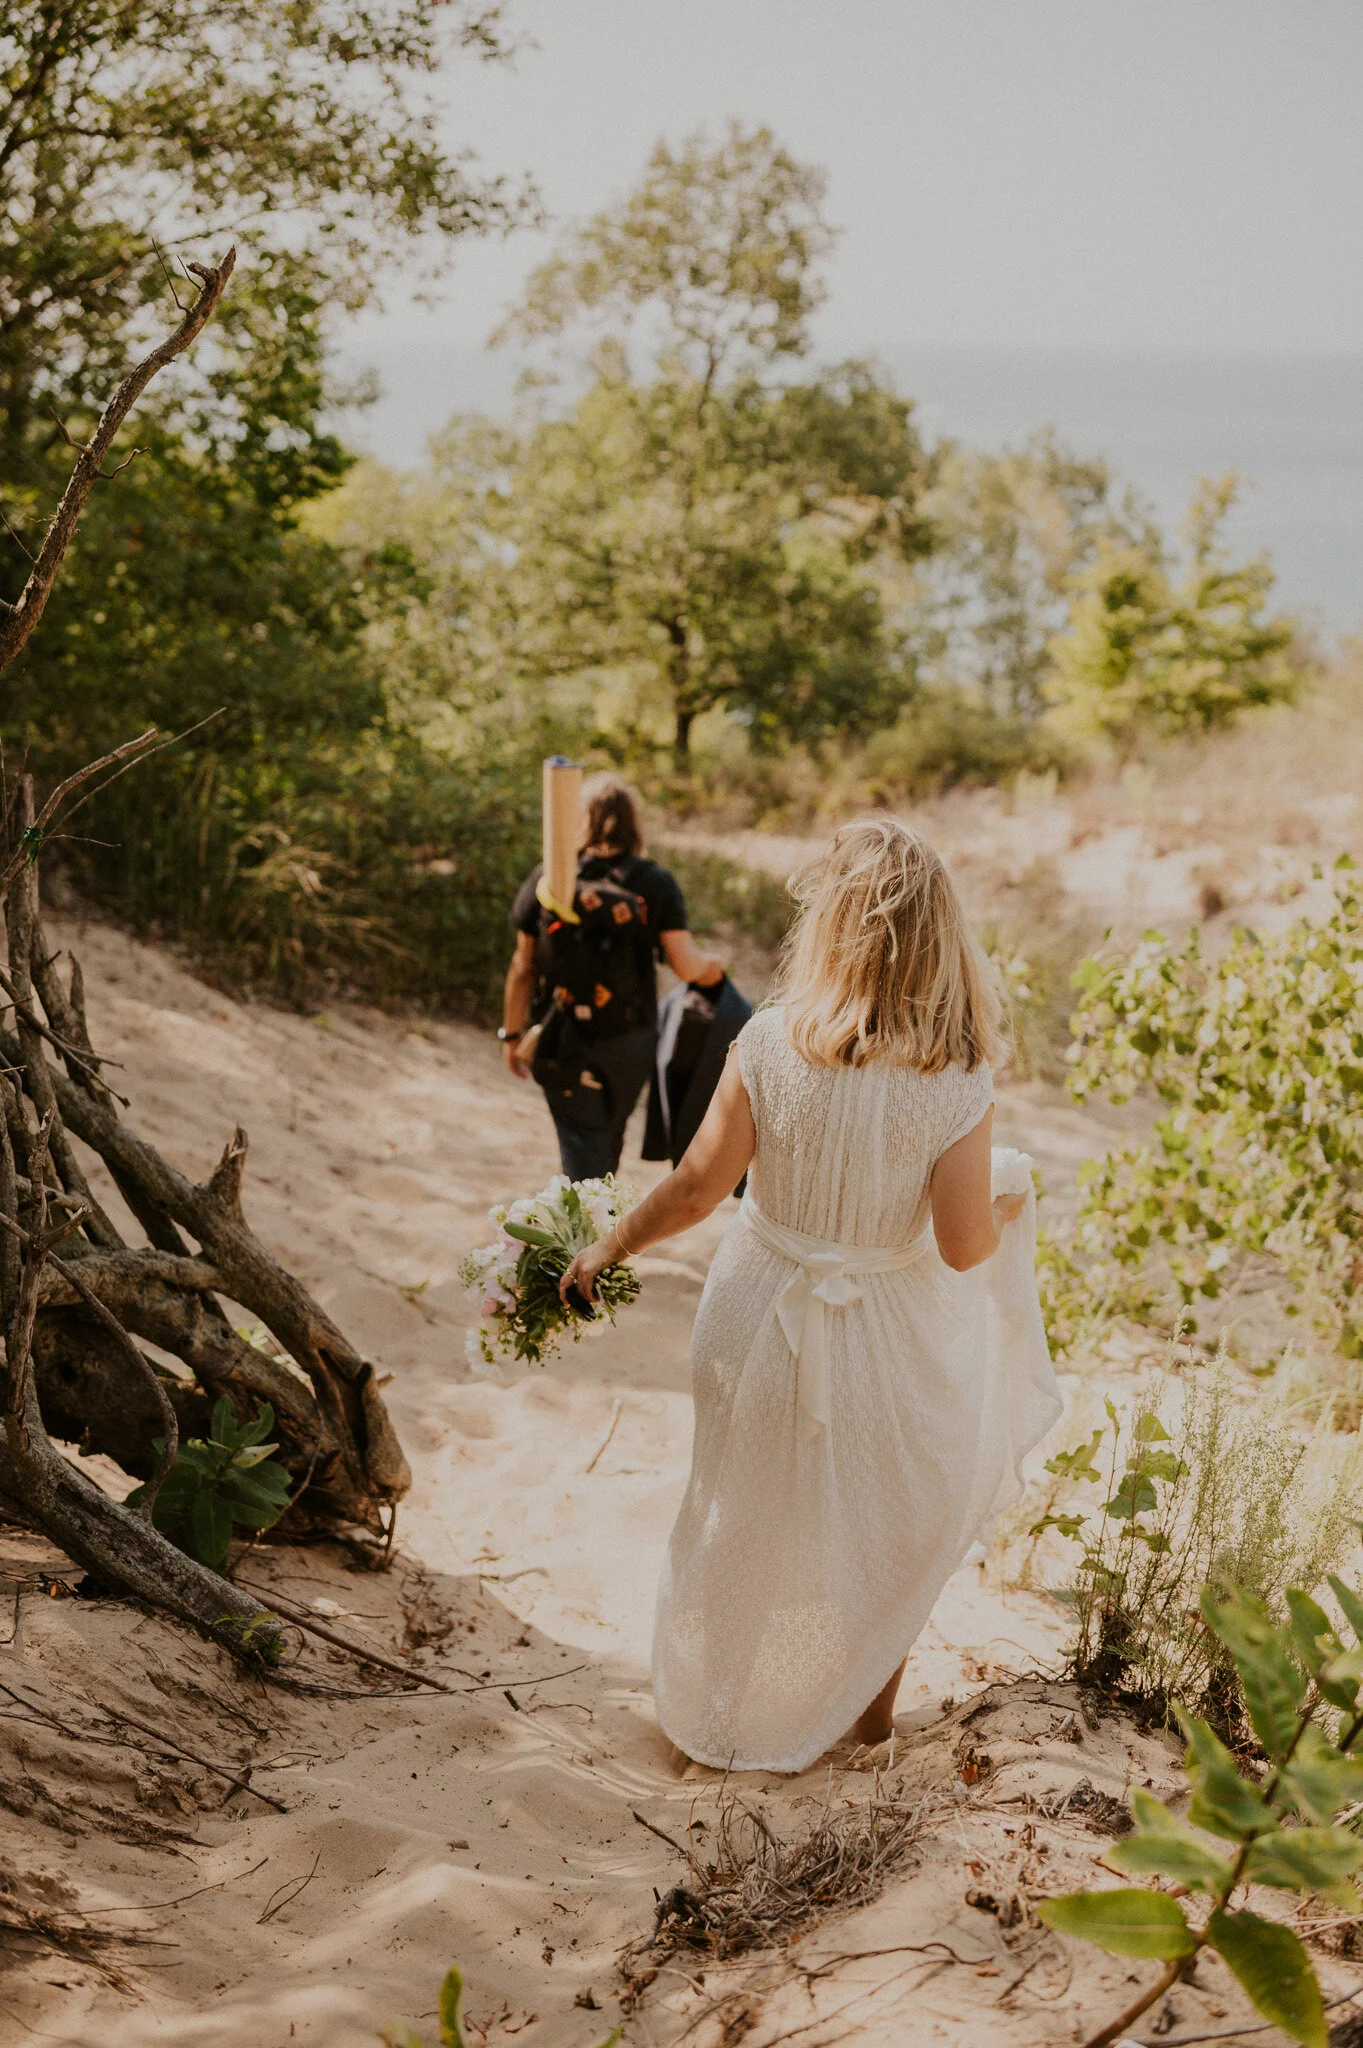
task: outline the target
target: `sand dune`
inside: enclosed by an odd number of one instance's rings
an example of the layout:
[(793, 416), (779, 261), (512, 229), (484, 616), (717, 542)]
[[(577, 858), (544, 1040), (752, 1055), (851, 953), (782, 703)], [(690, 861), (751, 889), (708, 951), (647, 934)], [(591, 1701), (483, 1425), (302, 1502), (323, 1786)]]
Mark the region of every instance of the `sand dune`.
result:
[[(238, 1119), (251, 1135), (245, 1202), (253, 1222), (392, 1377), (387, 1393), (415, 1474), (391, 1574), (356, 1573), (342, 1548), (258, 1548), (245, 1574), (367, 1643), (406, 1654), (460, 1694), (317, 1698), (247, 1684), (216, 1650), (124, 1605), (20, 1595), (18, 1639), (0, 1653), (8, 1898), (84, 1934), (49, 1946), (17, 1939), (0, 1980), (0, 2039), (118, 2048), (171, 2044), (361, 2048), (395, 2014), (434, 2031), (435, 1993), (448, 1961), (466, 1970), (473, 2039), (587, 2048), (621, 2018), (618, 1952), (650, 1931), (655, 1896), (683, 1875), (678, 1858), (635, 1814), (677, 1837), (715, 1811), (720, 1781), (671, 1752), (653, 1720), (646, 1676), (653, 1584), (688, 1466), (688, 1323), (726, 1213), (644, 1264), (645, 1297), (619, 1328), (590, 1338), (546, 1372), (472, 1382), (461, 1345), (470, 1306), (454, 1275), (492, 1200), (536, 1188), (556, 1165), (539, 1096), (506, 1075), (489, 1034), (346, 1011), (310, 1020), (236, 1002), (197, 981), (161, 949), (69, 923), (54, 932), (83, 955), (96, 1041), (122, 1059), (138, 1125), (182, 1165), (203, 1173)], [(1173, 1770), (1168, 1739), (1083, 1721), (1065, 1688), (1013, 1682), (980, 1704), (980, 1686), (1057, 1660), (1057, 1610), (1038, 1596), (998, 1597), (973, 1565), (956, 1574), (909, 1662), (890, 1790), (925, 1804), (921, 1846), (879, 1901), (806, 1937), (798, 1958), (665, 1970), (624, 2022), (631, 2042), (860, 2039), (1037, 2044), (1075, 2038), (1076, 2014), (1121, 1993), (1123, 1969), (1081, 1957), (1069, 1988), (1058, 1950), (964, 1897), (1080, 1882), (1102, 1845), (1078, 1810), (1057, 1822), (1027, 1820), (1028, 1802), (1088, 1783), (1119, 1799), (1132, 1778), (1164, 1784)], [(1003, 1095), (1000, 1139), (1027, 1145), (1062, 1191), (1094, 1135), (1079, 1114), (1035, 1087)], [(754, 1774), (740, 1787), (786, 1833), (824, 1801), (864, 1798), (874, 1783), (866, 1758), (787, 1781)], [(282, 1813), (118, 1720), (128, 1714), (211, 1762), (251, 1771)], [(6, 1579), (64, 1574), (60, 1559), (20, 1534), (0, 1531)], [(1179, 2018), (1244, 2008), (1209, 1979), (1178, 1997)], [(312, 1647), (313, 1679), (351, 1693), (361, 1684), (354, 1663)], [(970, 1785), (961, 1759), (988, 1747), (987, 1770)]]

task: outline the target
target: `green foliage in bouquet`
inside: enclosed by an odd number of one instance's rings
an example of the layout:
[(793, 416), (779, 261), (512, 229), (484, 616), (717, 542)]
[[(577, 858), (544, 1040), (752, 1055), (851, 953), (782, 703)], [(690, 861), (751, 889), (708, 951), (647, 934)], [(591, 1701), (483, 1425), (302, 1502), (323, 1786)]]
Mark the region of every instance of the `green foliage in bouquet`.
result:
[[(559, 1176), (538, 1197), (491, 1211), (504, 1242), (470, 1253), (461, 1264), (460, 1276), (466, 1286), (485, 1289), (482, 1322), (468, 1338), (470, 1364), (493, 1364), (499, 1352), (522, 1362), (543, 1365), (566, 1334), (576, 1342), (594, 1316), (564, 1303), (558, 1290), (563, 1276), (575, 1257), (599, 1239), (628, 1205), (625, 1193), (610, 1176), (571, 1184)], [(628, 1265), (619, 1264), (603, 1269), (596, 1282), (595, 1313), (613, 1321), (618, 1310), (636, 1299), (641, 1288), (637, 1273)]]
[[(273, 1526), (290, 1502), (289, 1472), (272, 1457), (278, 1445), (265, 1441), (275, 1421), (272, 1406), (262, 1403), (253, 1422), (238, 1426), (229, 1399), (224, 1396), (213, 1407), (208, 1440), (190, 1439), (181, 1446), (154, 1502), (153, 1524), (182, 1550), (217, 1573), (225, 1568), (234, 1526), (260, 1530)], [(140, 1486), (128, 1498), (128, 1506), (138, 1506), (146, 1491)], [(159, 1457), (165, 1440), (156, 1439), (153, 1444)]]
[(1291, 1928), (1231, 1902), (1250, 1884), (1325, 1896), (1353, 1915), (1363, 1908), (1353, 1877), (1363, 1863), (1363, 1839), (1335, 1819), (1363, 1802), (1363, 1763), (1352, 1754), (1362, 1733), (1363, 1598), (1334, 1576), (1329, 1584), (1355, 1639), (1347, 1645), (1324, 1611), (1300, 1590), (1287, 1592), (1288, 1621), (1276, 1626), (1261, 1603), (1247, 1596), (1201, 1597), (1202, 1616), (1238, 1673), (1255, 1735), (1268, 1764), (1262, 1777), (1247, 1773), (1204, 1721), (1181, 1712), (1191, 1801), (1186, 1822), (1144, 1788), (1132, 1790), (1133, 1833), (1107, 1850), (1107, 1862), (1126, 1875), (1160, 1877), (1183, 1888), (1184, 1898), (1136, 1887), (1083, 1893), (1048, 1900), (1039, 1910), (1045, 1924), (1120, 1956), (1163, 1960), (1164, 1972), (1125, 2012), (1091, 2036), (1087, 2048), (1113, 2043), (1165, 1994), (1204, 1946), (1219, 1952), (1264, 2017), (1305, 2048), (1328, 2048), (1322, 1994), (1306, 1949)]
[(1074, 1021), (1070, 1089), (1081, 1100), (1100, 1093), (1119, 1103), (1148, 1086), (1167, 1107), (1148, 1140), (1122, 1148), (1088, 1170), (1067, 1269), (1057, 1261), (1049, 1307), (1063, 1328), (1074, 1289), (1107, 1298), (1115, 1312), (1148, 1319), (1161, 1309), (1166, 1281), (1150, 1254), (1158, 1249), (1177, 1305), (1214, 1301), (1257, 1273), (1286, 1283), (1286, 1311), (1308, 1316), (1330, 1348), (1353, 1360), (1363, 1358), (1363, 897), (1345, 855), (1338, 863), (1332, 912), (1317, 924), (1303, 919), (1275, 938), (1241, 930), (1221, 958), (1210, 958), (1197, 931), (1180, 947), (1153, 931), (1124, 959), (1087, 959), (1075, 975), (1082, 995)]

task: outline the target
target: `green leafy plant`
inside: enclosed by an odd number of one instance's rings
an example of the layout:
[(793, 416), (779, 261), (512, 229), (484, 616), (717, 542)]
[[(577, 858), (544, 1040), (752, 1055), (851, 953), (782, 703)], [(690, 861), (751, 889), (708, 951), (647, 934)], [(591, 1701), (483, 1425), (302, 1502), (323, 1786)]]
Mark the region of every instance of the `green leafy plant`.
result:
[(1078, 1100), (1101, 1094), (1119, 1103), (1148, 1087), (1166, 1107), (1148, 1140), (1116, 1151), (1087, 1172), (1067, 1272), (1054, 1275), (1053, 1313), (1076, 1286), (1110, 1297), (1113, 1309), (1142, 1320), (1218, 1303), (1221, 1315), (1265, 1281), (1281, 1290), (1285, 1312), (1313, 1322), (1326, 1348), (1354, 1362), (1363, 1356), (1363, 894), (1344, 855), (1337, 864), (1331, 913), (1268, 938), (1241, 930), (1225, 953), (1212, 959), (1197, 932), (1178, 948), (1153, 931), (1125, 958), (1086, 960), (1079, 969), (1070, 1086)]
[(1084, 1441), (1051, 1457), (1027, 1534), (1034, 1542), (1051, 1532), (1077, 1545), (1081, 1556), (1070, 1583), (1052, 1594), (1071, 1608), (1076, 1624), (1070, 1665), (1080, 1681), (1139, 1704), (1157, 1718), (1170, 1717), (1175, 1700), (1207, 1716), (1225, 1738), (1238, 1741), (1245, 1731), (1245, 1710), (1234, 1663), (1197, 1615), (1201, 1588), (1222, 1599), (1235, 1587), (1257, 1598), (1281, 1619), (1285, 1589), (1294, 1584), (1319, 1585), (1352, 1541), (1363, 1470), (1359, 1441), (1322, 1426), (1306, 1437), (1294, 1430), (1276, 1402), (1241, 1398), (1225, 1360), (1180, 1376), (1171, 1365), (1126, 1408), (1104, 1399), (1105, 1417)]
[(1307, 1951), (1293, 1930), (1233, 1902), (1249, 1884), (1324, 1895), (1351, 1913), (1363, 1909), (1352, 1875), (1363, 1865), (1363, 1839), (1335, 1819), (1363, 1799), (1363, 1764), (1352, 1753), (1363, 1729), (1359, 1690), (1363, 1669), (1363, 1599), (1336, 1577), (1329, 1584), (1356, 1639), (1348, 1646), (1319, 1605), (1299, 1590), (1287, 1592), (1288, 1621), (1277, 1626), (1262, 1603), (1241, 1594), (1219, 1602), (1207, 1591), (1201, 1601), (1203, 1619), (1237, 1669), (1255, 1735), (1268, 1764), (1261, 1781), (1246, 1774), (1206, 1722), (1180, 1711), (1191, 1800), (1186, 1822), (1148, 1791), (1136, 1787), (1131, 1798), (1136, 1831), (1107, 1850), (1107, 1863), (1124, 1874), (1170, 1879), (1183, 1896), (1137, 1888), (1079, 1893), (1046, 1901), (1038, 1910), (1045, 1924), (1120, 1956), (1162, 1960), (1166, 1969), (1124, 2013), (1090, 2037), (1086, 2048), (1113, 2043), (1168, 1990), (1204, 1946), (1221, 1954), (1261, 2014), (1306, 2048), (1328, 2048), (1322, 1995)]
[[(208, 1439), (190, 1439), (182, 1444), (154, 1502), (154, 1525), (174, 1543), (211, 1570), (223, 1571), (235, 1526), (261, 1531), (274, 1525), (290, 1502), (289, 1472), (272, 1457), (278, 1446), (266, 1440), (275, 1421), (272, 1406), (262, 1403), (253, 1422), (238, 1425), (226, 1395), (214, 1403)], [(128, 1498), (129, 1506), (137, 1506), (146, 1494), (140, 1486)], [(154, 1445), (159, 1457), (164, 1441), (156, 1438)]]
[[(462, 2024), (463, 1977), (458, 1967), (452, 1966), (447, 1973), (441, 1988), (439, 2003), (440, 2030), (438, 2048), (469, 2048)], [(391, 2021), (381, 2030), (379, 2038), (386, 2048), (425, 2048), (424, 2038), (404, 2022)], [(614, 2048), (620, 2037), (621, 2029), (616, 2027), (600, 2048)]]

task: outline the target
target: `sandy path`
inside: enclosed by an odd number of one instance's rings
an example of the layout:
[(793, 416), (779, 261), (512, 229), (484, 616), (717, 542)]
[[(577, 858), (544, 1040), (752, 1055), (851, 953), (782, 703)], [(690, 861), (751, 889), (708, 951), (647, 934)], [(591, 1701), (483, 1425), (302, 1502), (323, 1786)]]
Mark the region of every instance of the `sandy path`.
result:
[[(653, 1587), (690, 1455), (687, 1329), (727, 1209), (660, 1257), (644, 1260), (645, 1298), (618, 1329), (587, 1341), (547, 1372), (494, 1385), (469, 1380), (461, 1349), (469, 1305), (454, 1276), (491, 1200), (535, 1188), (556, 1166), (539, 1095), (507, 1077), (488, 1034), (347, 1012), (311, 1020), (237, 1003), (196, 981), (162, 951), (99, 927), (53, 929), (82, 952), (96, 1043), (123, 1059), (137, 1125), (183, 1166), (205, 1173), (237, 1119), (250, 1131), (247, 1213), (355, 1338), (394, 1375), (387, 1393), (416, 1474), (399, 1542), (435, 1576), (424, 1600), (442, 1619), (429, 1667), (487, 1688), (455, 1699), (255, 1703), (255, 1754), (288, 1815), (187, 1788), (181, 1840), (142, 1840), (104, 1818), (68, 1840), (48, 1811), (93, 1795), (24, 1723), (28, 1774), (45, 1791), (17, 1815), (13, 1849), (81, 1904), (118, 1914), (206, 1886), (224, 1887), (132, 1926), (171, 1929), (178, 1950), (133, 1954), (122, 1993), (60, 1958), (15, 1967), (0, 1983), (0, 2037), (115, 2048), (175, 2043), (361, 2048), (395, 2012), (428, 2022), (444, 1965), (460, 1960), (488, 2040), (530, 2037), (569, 2048), (600, 2040), (617, 2014), (615, 1954), (650, 1927), (653, 1888), (677, 1882), (677, 1859), (631, 1817), (635, 1807), (676, 1833), (697, 1797), (714, 1802), (714, 1774), (683, 1769), (653, 1723), (646, 1679)], [(1021, 1869), (1017, 1832), (957, 1787), (959, 1724), (941, 1724), (937, 1702), (1054, 1656), (1062, 1637), (1054, 1608), (1036, 1596), (998, 1597), (970, 1567), (953, 1579), (912, 1656), (900, 1703), (911, 1774), (957, 1804), (924, 1848), (920, 1871), (819, 1942), (861, 1949), (938, 1937), (951, 1924), (982, 1976), (953, 1964), (950, 1987), (888, 1965), (800, 1993), (805, 2021), (856, 1991), (859, 2040), (904, 2041), (904, 1999), (923, 1997), (911, 2038), (1029, 2043), (1058, 2039), (1054, 2005), (996, 2007), (1012, 1965), (994, 1921), (962, 1906), (962, 1858)], [(38, 1601), (18, 1645), (0, 1654), (0, 1677), (52, 1702), (123, 1699), (129, 1710), (236, 1757), (245, 1741), (232, 1675), (213, 1651), (118, 1606)], [(1074, 1716), (1059, 1697), (989, 1737), (1030, 1787), (1066, 1787), (1087, 1774), (1119, 1795), (1132, 1775), (1168, 1774), (1168, 1746), (1115, 1729), (1072, 1745)], [(702, 2045), (731, 2039), (744, 1999), (796, 2026), (789, 1995), (764, 1966), (661, 1981), (628, 2026), (630, 2040), (673, 2040), (716, 1995), (726, 2002), (688, 2036)], [(259, 1551), (259, 1574), (391, 1645), (402, 1640), (404, 1578), (354, 1578), (336, 1552)], [(999, 1137), (1028, 1146), (1060, 1190), (1091, 1143), (1092, 1126), (1036, 1087), (1003, 1096)], [(797, 1780), (752, 1780), (778, 1818), (793, 1822), (829, 1785), (818, 1769)], [(112, 1803), (176, 1799), (98, 1753)], [(1077, 1823), (1055, 1853), (1082, 1862), (1097, 1846)], [(261, 1920), (278, 1886), (310, 1872), (295, 1903)], [(640, 1186), (658, 1169), (626, 1165)]]

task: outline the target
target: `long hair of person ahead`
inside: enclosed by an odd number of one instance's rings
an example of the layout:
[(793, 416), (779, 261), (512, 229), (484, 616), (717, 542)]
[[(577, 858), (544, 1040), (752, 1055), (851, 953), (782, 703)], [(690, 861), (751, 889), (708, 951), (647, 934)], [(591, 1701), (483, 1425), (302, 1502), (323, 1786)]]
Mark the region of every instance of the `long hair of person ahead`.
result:
[(582, 845), (584, 850), (605, 851), (622, 856), (640, 854), (645, 850), (640, 800), (636, 790), (622, 778), (608, 773), (591, 778), (583, 788), (583, 812)]

